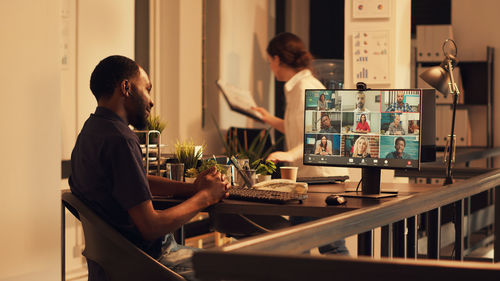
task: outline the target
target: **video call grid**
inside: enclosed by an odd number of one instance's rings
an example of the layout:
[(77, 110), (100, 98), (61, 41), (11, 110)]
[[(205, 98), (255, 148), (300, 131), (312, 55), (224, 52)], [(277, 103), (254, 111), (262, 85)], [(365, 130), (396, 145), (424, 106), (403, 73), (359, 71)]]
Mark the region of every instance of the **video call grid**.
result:
[[(341, 118), (334, 121), (341, 121), (336, 133), (305, 130), (306, 143), (310, 144), (310, 138), (314, 136), (315, 146), (322, 136), (326, 136), (333, 145), (335, 136), (340, 136), (340, 142), (336, 141), (337, 147), (332, 148), (335, 152), (327, 156), (342, 157), (361, 157), (351, 155), (353, 142), (362, 136), (370, 139), (369, 146), (377, 151), (377, 153), (372, 152), (369, 157), (385, 159), (389, 155), (388, 151), (394, 151), (395, 141), (400, 136), (406, 140), (406, 150), (413, 154), (406, 159), (418, 160), (419, 155), (420, 99), (421, 90), (369, 90), (361, 92), (354, 90), (306, 90), (305, 118), (306, 128), (311, 124), (307, 124), (308, 114), (315, 114), (320, 117), (326, 114), (330, 116), (337, 114)], [(360, 133), (353, 130), (346, 132), (345, 127), (350, 126), (354, 127), (362, 114), (370, 116), (367, 120), (376, 129), (366, 133)], [(394, 122), (395, 114), (400, 116), (400, 123), (408, 122), (404, 129), (404, 135), (391, 134), (382, 128)], [(319, 96), (325, 93), (325, 100), (329, 102), (328, 108), (319, 110), (319, 104), (314, 108), (314, 103), (318, 104)], [(397, 101), (398, 93), (403, 96), (402, 109), (393, 106)], [(359, 109), (357, 95), (364, 95), (364, 110)], [(346, 153), (346, 142), (351, 140), (351, 145), (347, 145), (350, 153)], [(377, 124), (372, 123), (371, 121), (377, 122)], [(377, 140), (374, 145), (373, 140)], [(408, 125), (412, 124), (413, 128)]]

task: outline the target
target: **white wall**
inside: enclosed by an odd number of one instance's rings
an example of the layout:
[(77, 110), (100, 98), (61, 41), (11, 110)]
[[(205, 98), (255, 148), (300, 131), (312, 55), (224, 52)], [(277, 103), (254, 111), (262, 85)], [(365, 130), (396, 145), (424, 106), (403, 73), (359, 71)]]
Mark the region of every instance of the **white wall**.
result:
[[(62, 0), (61, 3), (64, 16), (57, 16), (61, 21), (62, 44), (68, 44), (66, 54), (68, 58), (67, 64), (61, 68), (61, 96), (60, 100), (62, 117), (57, 121), (61, 123), (62, 142), (61, 147), (61, 159), (69, 159), (78, 134), (89, 115), (94, 112), (97, 103), (89, 88), (89, 84), (91, 72), (100, 60), (110, 55), (119, 54), (134, 59), (134, 0), (107, 0), (103, 1), (93, 0), (78, 1), (74, 0)], [(86, 273), (86, 266), (81, 254), (84, 246), (81, 225), (70, 213), (66, 211), (66, 266), (67, 278), (72, 278)], [(69, 188), (67, 180), (61, 180), (62, 188)], [(58, 175), (60, 179), (60, 169)]]
[(172, 151), (177, 140), (187, 140), (191, 138), (197, 143), (203, 142), (203, 135), (201, 129), (202, 93), (202, 0), (170, 0), (168, 1), (153, 1), (155, 5), (154, 33), (157, 38), (153, 38), (154, 46), (151, 65), (155, 71), (152, 73), (153, 93), (156, 105), (155, 113), (160, 115), (167, 122), (167, 126), (162, 135), (162, 143), (168, 144), (167, 151)]
[(344, 59), (345, 88), (354, 88), (357, 81), (352, 73), (353, 66), (352, 45), (352, 35), (354, 31), (370, 31), (389, 30), (389, 79), (388, 83), (382, 84), (367, 85), (372, 88), (410, 88), (410, 60), (411, 38), (411, 0), (389, 0), (390, 14), (389, 18), (361, 19), (353, 19), (353, 0), (345, 0), (345, 12)]
[(0, 5), (0, 36), (2, 40), (0, 59), (2, 63), (0, 74), (2, 85), (0, 109), (0, 127), (2, 131), (0, 142), (0, 168), (2, 172), (0, 183), (2, 193), (0, 199), (0, 280), (58, 280), (60, 276), (60, 170), (61, 150), (60, 105), (59, 24), (59, 0), (21, 0), (17, 1), (2, 1)]
[[(389, 47), (388, 51), (389, 55), (389, 79), (388, 83), (382, 84), (373, 84), (367, 83), (368, 87), (373, 88), (410, 88), (410, 77), (411, 21), (411, 0), (389, 0), (390, 12), (388, 18), (363, 19), (353, 19), (353, 4), (354, 0), (345, 0), (345, 7), (344, 61), (344, 80), (345, 88), (355, 88), (356, 82), (364, 82), (356, 80), (353, 74), (353, 57), (352, 53), (353, 47), (352, 34), (356, 31), (371, 31), (388, 30), (389, 34)], [(384, 182), (401, 181), (407, 181), (407, 179), (394, 179), (394, 170), (382, 170), (382, 176), (381, 180)], [(360, 169), (350, 169), (350, 180), (355, 181), (359, 180), (361, 176)]]
[[(171, 0), (167, 1), (153, 1), (154, 28), (152, 69), (153, 87), (157, 111), (168, 124), (162, 136), (162, 142), (168, 145), (167, 151), (173, 151), (176, 141), (192, 139), (197, 143), (205, 143), (207, 147), (206, 153), (217, 154), (222, 152), (222, 147), (212, 120), (213, 115), (223, 129), (233, 126), (247, 127), (258, 126), (252, 120), (231, 111), (216, 88), (215, 80), (221, 78), (243, 89), (248, 89), (253, 93), (257, 104), (269, 108), (273, 107), (273, 81), (266, 60), (265, 48), (270, 37), (273, 32), (269, 32), (269, 26), (273, 26), (270, 8), (272, 1), (265, 0), (241, 1), (207, 0), (206, 27), (211, 36), (203, 37), (203, 8), (201, 0)], [(202, 129), (202, 109), (205, 105), (205, 125)], [(206, 77), (202, 77), (203, 69), (202, 59), (206, 61)], [(205, 39), (207, 51), (203, 59), (203, 39)], [(205, 86), (205, 104), (202, 103), (202, 90)]]
[(69, 0), (60, 1), (70, 8), (69, 31), (70, 57), (68, 67), (62, 71), (62, 90), (61, 97), (63, 116), (62, 138), (63, 136), (62, 153), (63, 159), (70, 159), (70, 155), (77, 136), (85, 121), (95, 110), (97, 103), (89, 88), (90, 74), (99, 61), (110, 55), (122, 55), (134, 59), (134, 0), (87, 0), (83, 1)]
[[(452, 22), (454, 37), (458, 47), (458, 59), (465, 61), (482, 61), (486, 60), (486, 46), (494, 47), (497, 54), (500, 49), (500, 30), (496, 27), (500, 26), (500, 18), (497, 13), (500, 9), (500, 2), (495, 0), (470, 1), (460, 0), (452, 0)], [(494, 106), (496, 110), (493, 113), (493, 120), (500, 120), (500, 63), (497, 58), (494, 64)], [(486, 117), (482, 108), (471, 108), (469, 113), (473, 126), (477, 126), (478, 122), (484, 122)], [(494, 146), (500, 146), (500, 130), (498, 126), (498, 122), (494, 121)], [(495, 163), (496, 167), (500, 166), (500, 160), (497, 156)]]

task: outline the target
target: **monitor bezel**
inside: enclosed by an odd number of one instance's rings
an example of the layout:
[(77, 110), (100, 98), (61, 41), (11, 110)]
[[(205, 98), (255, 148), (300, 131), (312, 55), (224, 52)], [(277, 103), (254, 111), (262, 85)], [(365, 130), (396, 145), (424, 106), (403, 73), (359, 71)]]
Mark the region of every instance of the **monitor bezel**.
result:
[[(399, 88), (397, 89), (368, 89), (364, 90), (352, 89), (306, 89), (304, 93), (304, 106), (303, 139), (302, 164), (309, 166), (337, 167), (354, 168), (375, 168), (397, 170), (420, 170), (421, 166), (421, 162), (422, 130), (419, 131), (418, 136), (418, 153), (417, 166), (409, 167), (396, 166), (372, 165), (366, 165), (354, 163), (354, 164), (321, 163), (311, 163), (305, 161), (306, 157), (312, 154), (305, 154), (306, 150), (306, 137), (309, 133), (306, 132), (306, 112), (311, 111), (307, 109), (307, 105), (306, 100), (308, 91), (330, 91), (334, 92), (338, 91), (349, 92), (371, 92), (376, 91), (380, 92), (387, 91), (418, 91), (419, 99), (419, 109), (418, 111), (420, 124), (420, 130), (423, 124), (421, 124), (422, 116), (422, 96), (423, 92), (422, 89)], [(348, 159), (352, 157), (339, 156), (327, 156), (330, 157), (340, 157)], [(389, 159), (394, 160), (403, 161), (408, 159)], [(346, 134), (338, 133), (341, 137)], [(364, 158), (353, 157), (351, 158), (360, 159)], [(377, 158), (384, 160), (389, 158)], [(343, 112), (341, 111), (330, 111), (333, 112)], [(381, 134), (373, 136), (382, 136)], [(380, 113), (386, 113), (384, 112), (380, 111)]]

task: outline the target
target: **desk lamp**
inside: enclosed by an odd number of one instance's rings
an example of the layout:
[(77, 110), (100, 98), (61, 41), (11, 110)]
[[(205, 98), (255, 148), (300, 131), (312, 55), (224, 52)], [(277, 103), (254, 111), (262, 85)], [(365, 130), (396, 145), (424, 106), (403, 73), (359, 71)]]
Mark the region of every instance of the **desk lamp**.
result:
[(447, 165), (445, 185), (452, 184), (453, 178), (451, 169), (452, 163), (455, 159), (455, 137), (454, 132), (456, 109), (458, 96), (460, 93), (453, 76), (453, 69), (457, 62), (456, 58), (457, 52), (457, 47), (455, 43), (452, 39), (448, 39), (443, 43), (442, 47), (445, 57), (442, 63), (438, 66), (432, 67), (419, 75), (420, 77), (431, 86), (441, 93), (446, 97), (449, 94), (453, 95), (453, 108), (451, 128), (451, 135), (448, 136), (444, 160)]

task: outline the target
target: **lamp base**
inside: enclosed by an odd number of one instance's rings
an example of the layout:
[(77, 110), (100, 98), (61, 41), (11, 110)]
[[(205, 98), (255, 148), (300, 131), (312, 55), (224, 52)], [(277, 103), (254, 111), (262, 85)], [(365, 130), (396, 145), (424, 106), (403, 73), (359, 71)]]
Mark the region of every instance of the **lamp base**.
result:
[(449, 185), (453, 183), (453, 178), (450, 176), (448, 176), (445, 178), (444, 185)]

